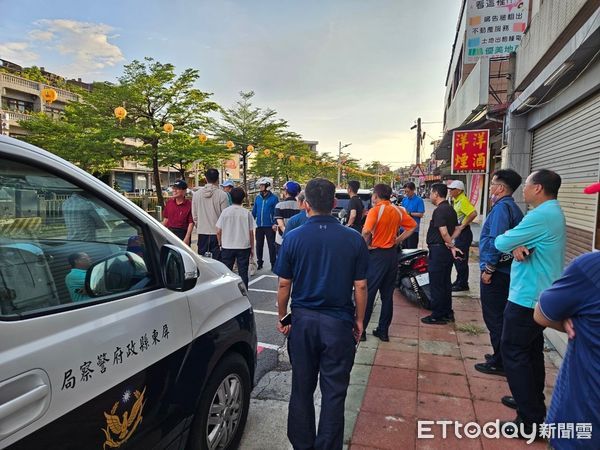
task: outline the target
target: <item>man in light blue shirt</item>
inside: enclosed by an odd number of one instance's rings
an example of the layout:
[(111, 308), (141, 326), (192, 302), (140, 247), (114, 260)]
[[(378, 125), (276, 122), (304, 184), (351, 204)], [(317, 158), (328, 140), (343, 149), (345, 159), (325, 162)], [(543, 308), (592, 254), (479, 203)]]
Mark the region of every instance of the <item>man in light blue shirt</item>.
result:
[(416, 194), (416, 187), (413, 182), (409, 182), (404, 185), (405, 196), (402, 201), (401, 204), (415, 221), (417, 223), (417, 227), (412, 235), (407, 238), (403, 243), (403, 248), (408, 249), (414, 249), (418, 248), (419, 234), (419, 229), (420, 221), (425, 212), (425, 207), (423, 199)]
[(508, 302), (505, 310), (501, 346), (502, 358), (512, 397), (505, 397), (501, 400), (506, 406), (517, 407), (517, 416), (512, 425), (516, 428), (521, 426), (520, 434), (529, 434), (536, 425), (542, 424), (546, 413), (544, 390), (545, 381), (543, 328), (534, 321), (534, 310), (542, 291), (550, 287), (552, 283), (560, 277), (564, 263), (566, 235), (565, 218), (557, 199), (558, 193), (561, 183), (561, 177), (553, 171), (542, 169), (529, 174), (523, 189), (524, 200), (533, 208), (516, 227), (495, 238), (495, 248), (504, 253), (513, 252), (514, 260), (511, 269), (511, 276)]

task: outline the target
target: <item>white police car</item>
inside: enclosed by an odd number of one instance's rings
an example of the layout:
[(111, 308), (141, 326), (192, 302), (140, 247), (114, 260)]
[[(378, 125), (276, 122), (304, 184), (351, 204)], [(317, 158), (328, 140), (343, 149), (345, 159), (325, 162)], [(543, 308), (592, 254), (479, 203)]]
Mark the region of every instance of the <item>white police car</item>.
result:
[(0, 448), (28, 449), (114, 449), (118, 448), (203, 449), (236, 448), (246, 422), (256, 358), (256, 332), (253, 312), (240, 279), (218, 262), (199, 257), (148, 214), (95, 178), (71, 164), (47, 152), (17, 140), (0, 136)]

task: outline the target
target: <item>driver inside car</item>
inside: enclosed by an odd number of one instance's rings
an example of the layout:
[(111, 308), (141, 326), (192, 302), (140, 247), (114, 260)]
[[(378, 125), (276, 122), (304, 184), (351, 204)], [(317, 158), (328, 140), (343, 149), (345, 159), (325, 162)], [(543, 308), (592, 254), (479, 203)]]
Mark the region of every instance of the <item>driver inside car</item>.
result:
[(91, 265), (92, 261), (88, 254), (84, 252), (76, 252), (68, 256), (68, 261), (71, 267), (70, 271), (65, 278), (65, 282), (70, 296), (73, 302), (85, 301), (91, 297), (85, 293), (85, 282), (87, 271)]

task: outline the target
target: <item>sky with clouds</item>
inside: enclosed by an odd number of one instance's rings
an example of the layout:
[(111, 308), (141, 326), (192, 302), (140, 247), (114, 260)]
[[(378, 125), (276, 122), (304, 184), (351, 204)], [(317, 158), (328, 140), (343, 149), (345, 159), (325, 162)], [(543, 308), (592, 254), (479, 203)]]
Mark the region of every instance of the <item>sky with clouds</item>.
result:
[[(121, 74), (123, 64), (149, 55), (162, 62), (171, 62), (179, 69), (191, 67), (200, 70), (199, 89), (214, 93), (213, 99), (223, 106), (230, 106), (237, 100), (239, 91), (254, 90), (256, 106), (274, 108), (305, 140), (319, 140), (319, 151), (337, 152), (338, 141), (353, 144), (345, 150), (364, 162), (379, 160), (397, 168), (414, 161), (416, 137), (410, 128), (419, 115), (426, 122), (442, 122), (444, 86), (461, 0), (173, 0), (169, 2), (156, 0), (106, 0), (98, 2), (67, 0), (0, 0), (0, 57), (22, 65), (39, 65), (52, 72), (86, 81), (113, 80)], [(433, 139), (441, 135), (442, 123), (428, 123), (422, 127)], [(425, 146), (429, 153), (431, 139), (426, 139)]]

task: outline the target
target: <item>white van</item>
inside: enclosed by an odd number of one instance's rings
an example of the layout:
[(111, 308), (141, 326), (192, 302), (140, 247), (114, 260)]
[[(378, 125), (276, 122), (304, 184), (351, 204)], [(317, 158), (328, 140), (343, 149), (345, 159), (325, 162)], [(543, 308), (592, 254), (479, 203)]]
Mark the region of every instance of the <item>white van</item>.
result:
[(28, 449), (192, 449), (235, 448), (241, 437), (247, 416), (256, 361), (257, 338), (254, 317), (243, 283), (221, 263), (200, 257), (148, 214), (89, 174), (50, 153), (17, 140), (0, 135), (0, 448)]

